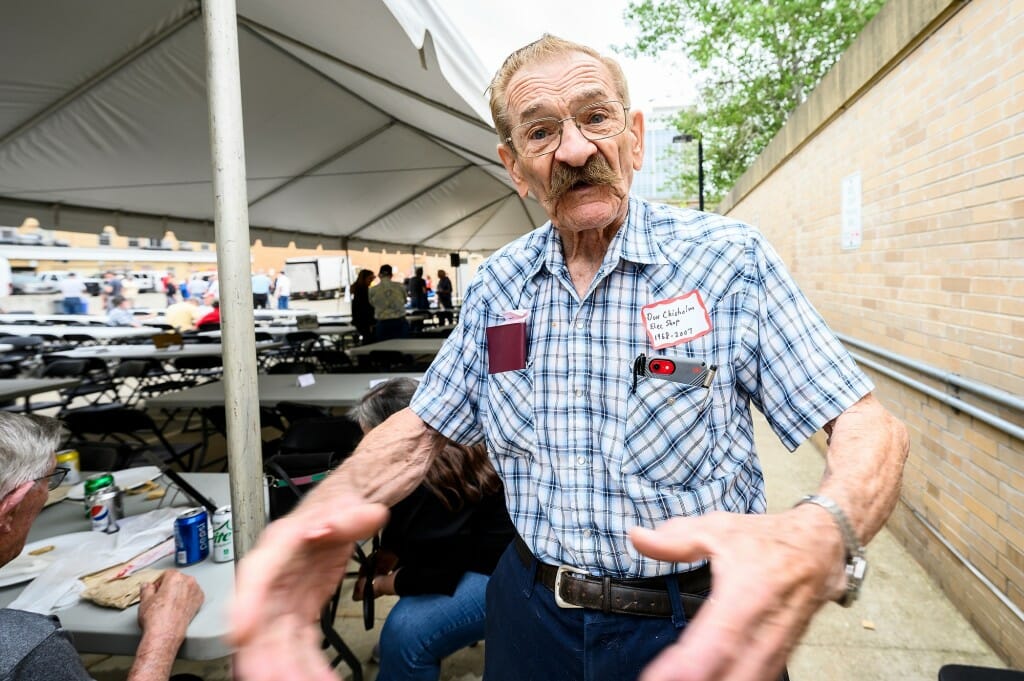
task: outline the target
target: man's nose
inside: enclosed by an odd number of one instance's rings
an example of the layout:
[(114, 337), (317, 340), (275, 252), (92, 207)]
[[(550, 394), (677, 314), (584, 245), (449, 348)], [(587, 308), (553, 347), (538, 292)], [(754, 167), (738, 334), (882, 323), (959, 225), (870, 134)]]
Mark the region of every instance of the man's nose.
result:
[(584, 165), (597, 151), (597, 145), (585, 138), (574, 119), (569, 119), (563, 123), (561, 135), (561, 142), (555, 153), (555, 159), (567, 165), (579, 167)]

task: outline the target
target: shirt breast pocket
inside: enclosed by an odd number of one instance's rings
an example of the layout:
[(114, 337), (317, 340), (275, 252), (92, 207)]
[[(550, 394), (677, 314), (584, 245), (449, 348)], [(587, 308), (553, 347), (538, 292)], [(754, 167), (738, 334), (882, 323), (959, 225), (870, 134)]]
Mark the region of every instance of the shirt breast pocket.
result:
[(659, 486), (682, 485), (688, 483), (694, 475), (700, 473), (711, 447), (708, 423), (713, 389), (651, 378), (639, 380), (635, 393), (628, 395), (625, 441), (625, 456), (621, 472), (628, 476), (637, 476)]
[(537, 444), (534, 412), (533, 375), (531, 366), (523, 369), (506, 371), (489, 375), (487, 381), (488, 400), (487, 407), (489, 414), (483, 420), (487, 442), (495, 456), (521, 456), (533, 459)]

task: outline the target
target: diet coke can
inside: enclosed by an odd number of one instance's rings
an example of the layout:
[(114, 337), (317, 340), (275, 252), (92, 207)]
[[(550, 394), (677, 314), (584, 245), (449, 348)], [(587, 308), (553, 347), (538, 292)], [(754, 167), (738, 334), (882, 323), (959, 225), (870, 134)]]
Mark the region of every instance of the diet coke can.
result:
[(93, 531), (98, 531), (112, 534), (119, 531), (118, 521), (123, 518), (123, 494), (120, 488), (113, 487), (102, 489), (89, 497), (90, 517)]
[(228, 562), (234, 560), (233, 532), (231, 506), (222, 506), (216, 510), (212, 518), (213, 536), (212, 549), (214, 562)]

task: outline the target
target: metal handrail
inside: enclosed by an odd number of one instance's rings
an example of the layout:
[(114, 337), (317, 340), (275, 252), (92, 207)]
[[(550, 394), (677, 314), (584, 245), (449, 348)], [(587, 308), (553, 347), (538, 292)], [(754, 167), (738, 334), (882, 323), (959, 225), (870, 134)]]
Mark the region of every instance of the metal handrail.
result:
[(1024, 399), (1011, 393), (965, 378), (958, 374), (937, 369), (931, 366), (892, 352), (886, 349), (837, 332), (836, 336), (845, 344), (865, 350), (940, 381), (968, 391), (1001, 405), (1024, 412)]
[[(959, 387), (1008, 407), (1024, 411), (1024, 401), (1014, 395), (930, 366), (842, 334), (835, 334), (839, 339), (848, 345), (864, 349), (894, 362), (911, 368), (931, 377)], [(879, 363), (852, 352), (851, 356), (858, 362), (909, 387), (913, 388), (977, 419), (1020, 440), (1024, 440), (1024, 429), (930, 386), (910, 378)], [(920, 512), (903, 499), (902, 503), (906, 505), (916, 519), (990, 592), (1020, 621), (1024, 621), (1024, 612), (1014, 603), (964, 555)]]

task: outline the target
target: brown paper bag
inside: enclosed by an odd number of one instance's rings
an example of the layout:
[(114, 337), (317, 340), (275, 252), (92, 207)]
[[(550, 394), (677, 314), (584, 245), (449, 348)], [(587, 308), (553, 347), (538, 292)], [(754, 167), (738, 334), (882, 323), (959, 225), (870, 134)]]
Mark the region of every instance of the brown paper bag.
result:
[(163, 574), (164, 570), (148, 568), (140, 570), (122, 579), (112, 579), (113, 575), (122, 567), (118, 565), (103, 571), (81, 578), (87, 587), (81, 597), (105, 607), (124, 609), (139, 602), (141, 588), (143, 584), (154, 582)]

